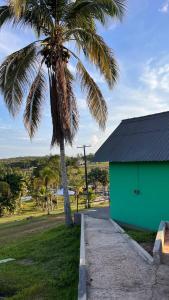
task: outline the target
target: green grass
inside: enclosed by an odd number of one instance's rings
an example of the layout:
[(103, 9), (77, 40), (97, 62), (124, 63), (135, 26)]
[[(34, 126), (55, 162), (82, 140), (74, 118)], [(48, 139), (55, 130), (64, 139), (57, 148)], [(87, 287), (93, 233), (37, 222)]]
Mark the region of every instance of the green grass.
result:
[[(63, 204), (63, 199), (54, 212), (49, 216), (45, 212), (35, 207), (34, 201), (25, 202), (21, 211), (17, 214), (0, 218), (0, 259), (11, 258), (15, 258), (16, 261), (4, 264), (0, 264), (0, 298), (19, 300), (48, 300), (52, 299), (61, 300), (73, 300), (77, 299), (78, 274), (79, 256), (80, 232), (80, 227), (74, 227), (69, 229), (62, 225), (64, 223)], [(107, 206), (108, 202), (102, 203), (92, 203), (92, 207), (98, 207)], [(72, 213), (77, 210), (75, 201), (72, 205)], [(85, 205), (81, 203), (83, 200), (80, 201), (79, 210), (84, 209)], [(33, 217), (28, 219), (29, 215)], [(27, 264), (22, 262), (28, 262)]]
[[(80, 229), (79, 227), (75, 227), (68, 229), (63, 225), (32, 236), (19, 239), (10, 244), (2, 245), (1, 243), (0, 252), (0, 259), (11, 257), (16, 259), (16, 261), (0, 265), (0, 297), (5, 297), (9, 299), (22, 300), (44, 299), (48, 300), (52, 299), (63, 300), (73, 300), (77, 299), (78, 272), (79, 254), (79, 243)], [(28, 260), (28, 265), (24, 264), (22, 260)]]
[(154, 232), (140, 230), (125, 228), (127, 227), (123, 227), (127, 234), (130, 236), (139, 243), (143, 243), (154, 242), (156, 235), (156, 233)]
[[(15, 221), (22, 221), (26, 220), (29, 216), (33, 216), (35, 218), (43, 218), (48, 213), (45, 211), (41, 211), (43, 210), (37, 207), (36, 208), (35, 202), (31, 200), (32, 201), (23, 202), (21, 211), (11, 215), (4, 216), (0, 218), (0, 228), (2, 224), (8, 223), (12, 223)], [(56, 209), (49, 214), (53, 215), (60, 215), (64, 214), (64, 210), (63, 197), (58, 197), (58, 206), (55, 208)], [(108, 202), (107, 201), (103, 202), (99, 202), (95, 203), (96, 202), (91, 201), (91, 208), (103, 207), (108, 206)], [(79, 200), (79, 206), (78, 204), (79, 211), (85, 209), (85, 205), (86, 201), (85, 197)], [(73, 214), (76, 211), (77, 207), (76, 201), (72, 201), (73, 198), (71, 198), (71, 209)]]

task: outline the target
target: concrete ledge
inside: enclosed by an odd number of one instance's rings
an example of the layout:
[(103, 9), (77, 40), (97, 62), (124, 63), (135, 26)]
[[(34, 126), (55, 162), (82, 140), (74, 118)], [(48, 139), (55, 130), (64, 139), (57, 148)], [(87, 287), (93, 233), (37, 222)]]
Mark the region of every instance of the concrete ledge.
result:
[(114, 221), (110, 218), (109, 220), (113, 225), (116, 231), (122, 233), (126, 234), (126, 233), (122, 227), (121, 227)]
[(119, 232), (122, 233), (131, 244), (131, 245), (144, 260), (150, 264), (154, 263), (153, 262), (153, 257), (144, 249), (134, 240), (124, 231), (126, 230), (124, 230), (115, 222), (111, 219), (109, 219), (110, 221), (116, 229), (118, 233)]
[(84, 227), (85, 225), (84, 214), (81, 214), (81, 231), (80, 248), (80, 254), (79, 271), (79, 277), (78, 294), (78, 300), (86, 300), (87, 298), (87, 275), (86, 262), (85, 245), (85, 240)]
[(168, 228), (169, 223), (164, 221), (161, 221), (160, 223), (156, 237), (156, 238), (153, 250), (154, 264), (159, 265), (161, 263), (162, 257), (163, 248), (164, 244), (165, 232), (166, 228)]

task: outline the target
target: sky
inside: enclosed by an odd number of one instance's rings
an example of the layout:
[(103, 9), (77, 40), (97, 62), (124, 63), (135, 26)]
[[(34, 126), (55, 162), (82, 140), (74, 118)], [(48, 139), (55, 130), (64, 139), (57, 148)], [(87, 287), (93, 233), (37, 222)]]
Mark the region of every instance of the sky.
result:
[[(169, 38), (168, 34), (169, 22), (169, 0), (128, 0), (127, 9), (123, 22), (109, 21), (105, 29), (99, 25), (99, 32), (113, 51), (119, 65), (120, 73), (118, 82), (113, 90), (109, 89), (101, 75), (87, 63), (88, 70), (100, 87), (107, 102), (108, 108), (108, 119), (105, 131), (100, 130), (98, 126), (90, 115), (85, 98), (85, 93), (81, 93), (78, 84), (75, 85), (75, 92), (79, 109), (80, 119), (79, 129), (72, 147), (66, 145), (66, 153), (69, 155), (75, 155), (82, 152), (77, 146), (86, 144), (92, 146), (88, 151), (94, 153), (107, 138), (123, 119), (151, 114), (169, 110)], [(35, 137), (31, 142), (23, 124), (23, 107), (18, 115), (14, 119), (10, 116), (4, 103), (2, 95), (0, 95), (0, 158), (16, 157), (21, 156), (39, 156), (59, 153), (58, 146), (51, 150), (50, 145), (52, 130), (49, 102), (48, 95), (43, 106), (41, 124)], [(0, 62), (2, 62), (7, 55), (19, 49), (34, 40), (34, 36), (30, 29), (15, 30), (8, 24), (0, 30)], [(74, 73), (74, 66), (71, 62), (70, 67)]]

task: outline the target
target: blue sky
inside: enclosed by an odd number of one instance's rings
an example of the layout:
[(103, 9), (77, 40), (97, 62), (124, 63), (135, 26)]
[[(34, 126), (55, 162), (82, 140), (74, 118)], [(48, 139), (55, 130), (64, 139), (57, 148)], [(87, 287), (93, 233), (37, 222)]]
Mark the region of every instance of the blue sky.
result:
[[(169, 0), (128, 0), (128, 5), (126, 15), (122, 23), (111, 22), (110, 20), (106, 28), (99, 27), (99, 32), (113, 50), (120, 67), (120, 78), (114, 90), (109, 90), (102, 77), (93, 69), (88, 64), (88, 69), (102, 90), (108, 105), (109, 115), (106, 129), (104, 132), (100, 130), (90, 115), (85, 100), (85, 94), (81, 94), (77, 85), (75, 91), (78, 103), (80, 115), (80, 124), (78, 133), (74, 141), (73, 147), (67, 146), (66, 150), (67, 154), (72, 155), (79, 153), (78, 145), (84, 144), (88, 144), (92, 145), (90, 151), (95, 152), (120, 122), (124, 118), (135, 117), (158, 112), (169, 110), (169, 40), (168, 36), (169, 20)], [(23, 125), (22, 118), (23, 109), (14, 120), (9, 114), (3, 102), (2, 96), (0, 94), (0, 158), (33, 155), (47, 155), (51, 153), (60, 153), (58, 148), (51, 150), (50, 145), (52, 131), (49, 104), (43, 106), (41, 125), (33, 141), (30, 141), (27, 133)], [(15, 30), (8, 25), (0, 31), (0, 61), (2, 61), (7, 55), (29, 43), (34, 37), (32, 33), (27, 29)], [(73, 72), (75, 66), (71, 65)]]

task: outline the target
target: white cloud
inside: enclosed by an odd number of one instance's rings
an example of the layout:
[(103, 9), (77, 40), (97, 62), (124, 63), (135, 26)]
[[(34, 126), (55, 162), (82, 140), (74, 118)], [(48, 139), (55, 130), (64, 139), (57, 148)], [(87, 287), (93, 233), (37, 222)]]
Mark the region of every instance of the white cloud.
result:
[(165, 63), (165, 64), (158, 62), (152, 61), (154, 62), (148, 62), (146, 66), (140, 79), (143, 83), (144, 82), (147, 87), (151, 90), (160, 90), (164, 92), (169, 92), (169, 63)]
[(96, 147), (99, 142), (99, 139), (97, 135), (95, 134), (91, 136), (90, 144), (95, 147), (95, 145)]
[(159, 10), (160, 12), (165, 14), (168, 13), (169, 9), (169, 1), (168, 0), (164, 2)]

